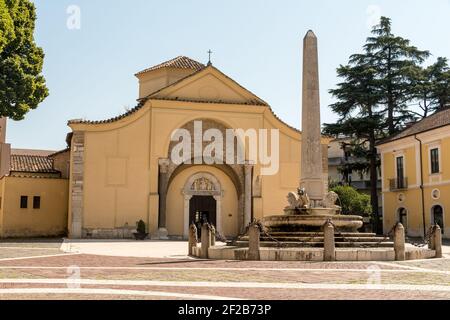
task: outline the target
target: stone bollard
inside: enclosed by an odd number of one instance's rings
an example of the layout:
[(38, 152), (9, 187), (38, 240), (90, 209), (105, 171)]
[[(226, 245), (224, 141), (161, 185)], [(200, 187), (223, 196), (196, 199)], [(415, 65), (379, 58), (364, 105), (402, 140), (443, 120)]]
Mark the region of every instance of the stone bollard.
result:
[(193, 247), (197, 247), (198, 241), (198, 235), (197, 226), (196, 228), (195, 224), (191, 224), (189, 229), (189, 233), (188, 246), (189, 246), (188, 250), (189, 256), (192, 256), (193, 254)]
[(432, 239), (433, 243), (434, 249), (436, 253), (435, 258), (442, 258), (442, 231), (439, 225), (435, 225), (433, 230), (434, 232), (432, 236), (433, 240)]
[(212, 224), (211, 226), (211, 237), (210, 244), (211, 246), (215, 246), (216, 238), (216, 229)]
[(395, 260), (398, 261), (402, 261), (406, 260), (405, 245), (405, 230), (402, 224), (398, 223), (395, 228), (394, 233), (394, 242)]
[(248, 236), (249, 234), (249, 243), (248, 256), (248, 260), (255, 261), (259, 261), (260, 259), (260, 228), (257, 224), (253, 224), (249, 226)]
[(211, 229), (209, 224), (208, 223), (204, 223), (202, 227), (201, 238), (201, 258), (204, 259), (208, 259), (208, 251), (211, 245)]
[(335, 230), (333, 225), (331, 221), (328, 221), (324, 226), (324, 261), (335, 261), (336, 259), (335, 238)]

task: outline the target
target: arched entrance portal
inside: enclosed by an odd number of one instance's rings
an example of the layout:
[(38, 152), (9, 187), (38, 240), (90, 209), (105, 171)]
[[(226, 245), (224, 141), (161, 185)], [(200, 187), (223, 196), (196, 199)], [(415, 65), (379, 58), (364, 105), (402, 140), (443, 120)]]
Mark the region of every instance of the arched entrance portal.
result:
[(441, 229), (442, 233), (444, 233), (444, 219), (443, 210), (442, 206), (438, 205), (435, 205), (432, 209), (432, 224), (435, 225), (439, 225)]
[(221, 185), (218, 179), (210, 173), (202, 172), (193, 175), (188, 179), (183, 189), (184, 199), (184, 237), (187, 237), (189, 232), (189, 226), (192, 222), (196, 224), (200, 235), (200, 231), (202, 224), (207, 222), (215, 226), (216, 230), (220, 233), (222, 232), (222, 223), (221, 206), (223, 193)]

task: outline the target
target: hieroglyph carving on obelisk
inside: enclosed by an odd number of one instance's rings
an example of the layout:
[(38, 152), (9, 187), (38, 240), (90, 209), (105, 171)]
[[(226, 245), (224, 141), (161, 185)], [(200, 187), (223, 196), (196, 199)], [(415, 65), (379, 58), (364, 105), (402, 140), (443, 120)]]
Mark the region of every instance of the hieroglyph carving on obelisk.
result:
[(321, 134), (320, 104), (319, 87), (318, 52), (317, 39), (314, 33), (310, 29), (307, 33), (303, 41), (303, 69), (302, 108), (302, 141), (301, 164), (301, 176), (300, 187), (305, 189), (310, 199), (316, 202), (322, 201), (324, 197), (323, 168), (322, 161)]

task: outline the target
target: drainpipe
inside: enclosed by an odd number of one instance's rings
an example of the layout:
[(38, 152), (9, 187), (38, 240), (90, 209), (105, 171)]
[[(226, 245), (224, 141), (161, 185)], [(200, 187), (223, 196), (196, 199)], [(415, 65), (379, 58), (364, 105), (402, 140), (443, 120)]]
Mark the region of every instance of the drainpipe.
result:
[(423, 230), (424, 240), (426, 236), (425, 211), (425, 203), (424, 188), (423, 179), (424, 181), (423, 172), (423, 160), (422, 141), (416, 137), (418, 136), (416, 135), (414, 135), (415, 141), (416, 139), (419, 143), (420, 147), (420, 173), (421, 177), (420, 186), (421, 191), (422, 207)]

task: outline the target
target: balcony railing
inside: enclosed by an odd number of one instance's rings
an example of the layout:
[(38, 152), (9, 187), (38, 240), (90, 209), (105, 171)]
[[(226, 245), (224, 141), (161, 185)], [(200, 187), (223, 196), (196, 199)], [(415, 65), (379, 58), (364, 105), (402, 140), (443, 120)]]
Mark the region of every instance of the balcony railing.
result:
[(390, 191), (395, 191), (408, 189), (408, 178), (404, 178), (400, 179), (391, 179), (389, 180), (390, 186)]

